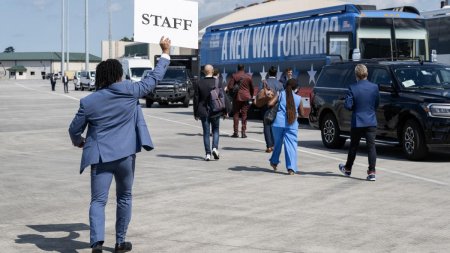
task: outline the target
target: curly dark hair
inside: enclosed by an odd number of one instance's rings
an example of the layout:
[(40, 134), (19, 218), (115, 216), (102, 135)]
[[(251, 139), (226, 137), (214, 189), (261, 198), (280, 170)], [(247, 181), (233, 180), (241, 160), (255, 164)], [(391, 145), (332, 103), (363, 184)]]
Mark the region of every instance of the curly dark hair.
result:
[(96, 78), (95, 85), (97, 90), (100, 89), (110, 86), (112, 84), (117, 82), (121, 80), (123, 73), (122, 65), (121, 64), (118, 60), (114, 59), (108, 59), (105, 61), (103, 61), (98, 64), (96, 70)]

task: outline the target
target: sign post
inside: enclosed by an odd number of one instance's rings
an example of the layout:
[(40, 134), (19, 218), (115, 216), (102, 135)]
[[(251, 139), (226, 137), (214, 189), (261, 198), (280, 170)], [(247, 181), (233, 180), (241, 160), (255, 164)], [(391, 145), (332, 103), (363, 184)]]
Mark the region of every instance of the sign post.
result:
[(169, 37), (172, 42), (172, 46), (182, 47), (196, 49), (198, 48), (198, 3), (193, 1), (181, 0), (161, 0), (157, 1), (139, 0), (134, 0), (134, 37), (135, 41), (159, 44), (160, 40), (162, 36)]

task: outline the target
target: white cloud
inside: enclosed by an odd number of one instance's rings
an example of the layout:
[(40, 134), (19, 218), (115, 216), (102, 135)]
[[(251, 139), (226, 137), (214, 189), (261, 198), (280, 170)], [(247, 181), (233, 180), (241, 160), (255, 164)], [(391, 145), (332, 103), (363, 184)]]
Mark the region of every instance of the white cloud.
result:
[(40, 10), (41, 10), (41, 11), (46, 9), (46, 8), (50, 3), (50, 1), (48, 0), (33, 0), (32, 2), (33, 6), (34, 6)]
[(117, 12), (121, 10), (122, 10), (122, 6), (118, 3), (112, 3), (110, 7), (111, 12)]

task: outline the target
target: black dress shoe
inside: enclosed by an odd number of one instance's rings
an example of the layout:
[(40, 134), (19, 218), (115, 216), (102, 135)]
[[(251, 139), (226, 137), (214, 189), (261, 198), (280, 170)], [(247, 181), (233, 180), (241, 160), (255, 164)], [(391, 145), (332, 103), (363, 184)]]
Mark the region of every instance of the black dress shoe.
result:
[(235, 132), (234, 134), (230, 136), (233, 138), (237, 138), (240, 136), (236, 133)]
[(115, 247), (115, 248), (114, 252), (116, 253), (120, 253), (127, 252), (132, 250), (132, 246), (131, 242), (122, 242), (124, 243), (117, 244), (116, 242)]
[(92, 253), (100, 253), (104, 252), (102, 250), (102, 245), (100, 244), (95, 245), (97, 246), (92, 247)]
[(244, 133), (243, 132), (241, 137), (243, 138), (247, 138), (247, 135)]

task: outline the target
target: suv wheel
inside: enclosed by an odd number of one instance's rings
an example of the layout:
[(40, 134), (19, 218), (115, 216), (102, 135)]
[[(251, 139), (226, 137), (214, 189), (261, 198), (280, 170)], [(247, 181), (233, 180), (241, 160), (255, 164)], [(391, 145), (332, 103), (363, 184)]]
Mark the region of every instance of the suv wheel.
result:
[(346, 139), (347, 138), (340, 137), (340, 130), (336, 119), (333, 114), (329, 113), (327, 114), (326, 114), (323, 120), (320, 128), (321, 130), (321, 135), (323, 144), (328, 148), (337, 149), (337, 148), (341, 148), (345, 145)]
[(419, 123), (412, 119), (408, 119), (403, 128), (402, 135), (402, 149), (406, 156), (410, 160), (421, 160), (427, 155), (428, 151), (425, 141), (425, 138), (421, 127)]
[(188, 92), (185, 97), (183, 101), (183, 107), (189, 108), (187, 107), (189, 107), (190, 99), (189, 92)]
[(147, 108), (151, 108), (151, 107), (154, 102), (154, 101), (150, 99), (146, 99), (146, 106)]

